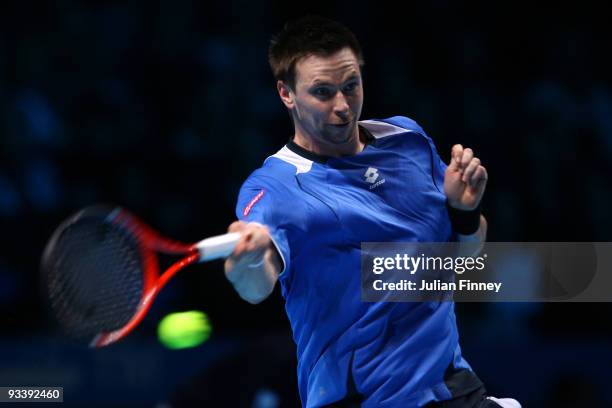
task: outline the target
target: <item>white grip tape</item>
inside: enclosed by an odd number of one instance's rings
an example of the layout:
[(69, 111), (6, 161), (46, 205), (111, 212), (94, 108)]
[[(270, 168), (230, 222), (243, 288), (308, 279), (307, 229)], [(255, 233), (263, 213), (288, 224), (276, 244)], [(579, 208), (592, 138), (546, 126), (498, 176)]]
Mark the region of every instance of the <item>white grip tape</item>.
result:
[(204, 262), (227, 257), (232, 253), (241, 235), (240, 233), (234, 232), (207, 238), (199, 242), (195, 245), (200, 253), (200, 262)]

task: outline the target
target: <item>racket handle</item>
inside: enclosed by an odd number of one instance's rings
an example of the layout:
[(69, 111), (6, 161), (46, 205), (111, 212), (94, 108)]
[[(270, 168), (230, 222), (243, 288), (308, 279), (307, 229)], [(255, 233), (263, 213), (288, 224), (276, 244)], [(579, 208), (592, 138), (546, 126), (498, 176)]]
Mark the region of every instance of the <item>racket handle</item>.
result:
[(227, 257), (232, 253), (241, 235), (240, 233), (234, 232), (207, 238), (194, 245), (198, 250), (200, 254), (200, 262), (204, 262)]

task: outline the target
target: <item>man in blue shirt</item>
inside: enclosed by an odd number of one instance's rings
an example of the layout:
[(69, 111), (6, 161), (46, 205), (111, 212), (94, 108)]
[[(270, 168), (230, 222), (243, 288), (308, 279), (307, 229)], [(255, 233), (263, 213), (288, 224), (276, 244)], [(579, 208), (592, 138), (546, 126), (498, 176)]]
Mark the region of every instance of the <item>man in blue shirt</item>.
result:
[(266, 298), (279, 280), (298, 351), (298, 386), (304, 407), (343, 406), (383, 407), (474, 407), (521, 406), (513, 401), (486, 398), (484, 387), (460, 353), (453, 303), (372, 303), (360, 302), (360, 246), (362, 242), (439, 242), (456, 241), (484, 242), (487, 222), (479, 210), (488, 175), (471, 149), (455, 144), (450, 165), (443, 164), (431, 139), (415, 121), (405, 117), (360, 121), (363, 98), (361, 71), (363, 60), (359, 43), (347, 28), (331, 20), (308, 16), (286, 26), (271, 43), (269, 58), (280, 98), (290, 113), (296, 130), (290, 142), (250, 175), (241, 188), (236, 209), (239, 220), (228, 228), (243, 235), (225, 265), (226, 276), (243, 299), (255, 304)]

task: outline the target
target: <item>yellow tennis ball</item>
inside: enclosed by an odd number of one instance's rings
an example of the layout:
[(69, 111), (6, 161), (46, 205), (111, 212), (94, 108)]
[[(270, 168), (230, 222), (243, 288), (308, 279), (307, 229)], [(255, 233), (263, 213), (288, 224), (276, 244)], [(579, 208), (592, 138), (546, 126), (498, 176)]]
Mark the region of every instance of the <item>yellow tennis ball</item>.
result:
[(212, 327), (207, 315), (203, 312), (199, 311), (187, 311), (170, 314), (164, 317), (159, 324), (157, 330), (159, 341), (165, 346), (171, 349), (180, 349), (194, 347), (199, 345), (206, 341), (210, 336), (212, 331)]

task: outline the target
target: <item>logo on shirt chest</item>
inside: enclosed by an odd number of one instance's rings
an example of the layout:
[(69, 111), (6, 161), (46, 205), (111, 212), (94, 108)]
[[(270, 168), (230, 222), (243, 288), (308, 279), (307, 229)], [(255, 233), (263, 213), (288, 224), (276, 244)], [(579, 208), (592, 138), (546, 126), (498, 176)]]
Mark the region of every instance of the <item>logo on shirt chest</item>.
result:
[(363, 176), (365, 178), (365, 182), (366, 182), (370, 184), (369, 189), (371, 190), (385, 183), (386, 179), (382, 178), (380, 178), (379, 170), (373, 167), (369, 167), (365, 172)]

